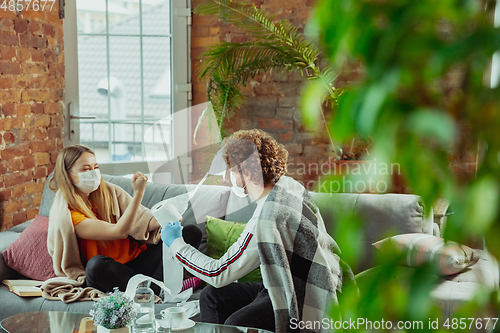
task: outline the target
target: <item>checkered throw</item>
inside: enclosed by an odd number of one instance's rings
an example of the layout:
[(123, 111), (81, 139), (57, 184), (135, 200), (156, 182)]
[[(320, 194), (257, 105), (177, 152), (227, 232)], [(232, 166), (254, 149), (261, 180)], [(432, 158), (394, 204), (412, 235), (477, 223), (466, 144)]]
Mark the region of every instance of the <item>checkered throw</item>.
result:
[[(274, 310), (276, 325), (276, 332), (285, 332), (296, 331), (291, 323), (301, 321), (305, 322), (320, 321), (328, 317), (326, 310), (331, 303), (337, 304), (337, 297), (336, 292), (341, 290), (342, 282), (342, 268), (338, 254), (340, 251), (335, 241), (328, 234), (318, 209), (307, 190), (298, 182), (287, 176), (282, 176), (270, 193), (263, 206), (255, 233), (258, 245), (264, 284), (268, 290)], [(317, 331), (305, 329), (301, 332), (313, 332)]]

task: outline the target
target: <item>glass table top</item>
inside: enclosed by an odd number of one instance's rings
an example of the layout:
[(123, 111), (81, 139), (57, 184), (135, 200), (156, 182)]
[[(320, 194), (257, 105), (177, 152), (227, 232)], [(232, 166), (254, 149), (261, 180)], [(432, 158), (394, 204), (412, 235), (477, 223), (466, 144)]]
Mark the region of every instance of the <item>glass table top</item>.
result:
[[(20, 313), (7, 318), (0, 322), (0, 326), (6, 331), (10, 333), (90, 333), (97, 332), (97, 328), (88, 322), (90, 318), (89, 314), (54, 311), (42, 312), (32, 312)], [(213, 332), (222, 333), (239, 333), (243, 332), (254, 333), (271, 333), (269, 331), (258, 329), (196, 322), (194, 327), (178, 332), (189, 333)]]

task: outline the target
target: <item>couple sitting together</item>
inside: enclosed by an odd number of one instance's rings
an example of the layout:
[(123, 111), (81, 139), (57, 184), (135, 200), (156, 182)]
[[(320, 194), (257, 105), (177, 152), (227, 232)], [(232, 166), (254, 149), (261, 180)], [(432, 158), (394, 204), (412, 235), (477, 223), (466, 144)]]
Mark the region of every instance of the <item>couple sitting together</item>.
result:
[[(148, 178), (138, 171), (131, 180), (134, 191), (133, 198), (118, 186), (102, 181), (94, 153), (89, 148), (79, 145), (64, 148), (59, 154), (50, 187), (57, 192), (50, 214), (48, 246), (58, 278), (46, 282), (43, 287), (45, 297), (78, 297), (84, 294), (88, 300), (116, 287), (124, 291), (130, 278), (136, 274), (145, 274), (159, 280), (163, 279), (161, 240), (169, 247), (171, 255), (177, 259), (189, 273), (207, 283), (200, 296), (201, 321), (206, 322), (259, 328), (280, 332), (292, 331), (290, 321), (320, 321), (328, 317), (328, 306), (337, 302), (337, 291), (341, 290), (342, 276), (349, 272), (343, 271), (338, 255), (339, 250), (335, 242), (328, 234), (319, 211), (308, 192), (300, 183), (285, 175), (288, 152), (268, 134), (260, 130), (238, 131), (224, 140), (223, 157), (235, 183), (256, 200), (257, 208), (238, 239), (220, 259), (213, 259), (197, 250), (201, 240), (201, 232), (196, 225), (181, 227), (181, 222), (167, 223), (162, 229), (150, 211), (141, 204)], [(236, 283), (235, 281), (260, 266), (263, 282)], [(72, 281), (80, 295), (70, 294), (64, 295), (58, 285), (62, 279)]]

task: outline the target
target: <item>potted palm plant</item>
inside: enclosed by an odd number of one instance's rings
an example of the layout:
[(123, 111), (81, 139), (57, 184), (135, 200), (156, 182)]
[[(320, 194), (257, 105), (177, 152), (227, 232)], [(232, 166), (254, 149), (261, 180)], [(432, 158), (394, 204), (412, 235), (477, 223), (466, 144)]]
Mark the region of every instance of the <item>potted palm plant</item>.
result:
[[(306, 108), (311, 109), (303, 119), (307, 122), (316, 121), (318, 114), (323, 120), (327, 133), (329, 131), (323, 110), (325, 105), (334, 105), (341, 91), (333, 86), (335, 74), (330, 67), (321, 68), (319, 64), (320, 53), (318, 47), (313, 43), (309, 41), (287, 20), (277, 20), (272, 16), (268, 15), (251, 3), (227, 0), (201, 0), (193, 11), (200, 15), (217, 15), (225, 23), (231, 24), (244, 30), (249, 37), (249, 41), (241, 43), (222, 42), (209, 48), (202, 56), (203, 64), (200, 71), (200, 77), (207, 80), (207, 90), (208, 100), (212, 105), (221, 130), (225, 119), (229, 118), (230, 112), (235, 111), (245, 103), (245, 97), (240, 90), (251, 79), (266, 72), (287, 73), (299, 71), (307, 80), (316, 81), (315, 89), (321, 94), (321, 103), (314, 102)], [(207, 108), (200, 118), (204, 119), (210, 110)], [(332, 148), (336, 155), (335, 145), (331, 139)]]

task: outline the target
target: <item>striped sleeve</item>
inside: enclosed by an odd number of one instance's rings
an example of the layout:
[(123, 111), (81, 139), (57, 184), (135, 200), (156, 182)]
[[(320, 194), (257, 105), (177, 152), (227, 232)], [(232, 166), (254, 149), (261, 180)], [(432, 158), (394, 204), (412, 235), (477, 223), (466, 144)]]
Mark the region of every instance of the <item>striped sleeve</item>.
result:
[(180, 238), (174, 241), (170, 249), (173, 256), (182, 263), (182, 264), (191, 274), (216, 287), (222, 287), (235, 281), (255, 269), (260, 265), (257, 243), (253, 234), (245, 229), (237, 240), (220, 259), (213, 259), (202, 253), (193, 247), (187, 244)]

